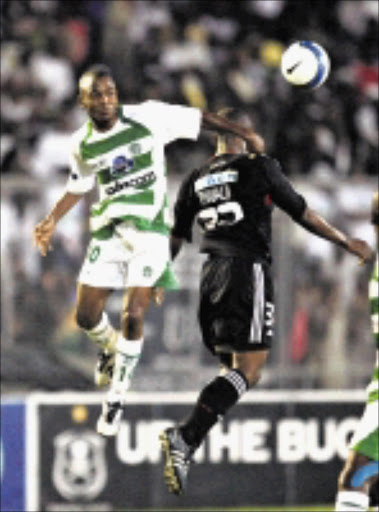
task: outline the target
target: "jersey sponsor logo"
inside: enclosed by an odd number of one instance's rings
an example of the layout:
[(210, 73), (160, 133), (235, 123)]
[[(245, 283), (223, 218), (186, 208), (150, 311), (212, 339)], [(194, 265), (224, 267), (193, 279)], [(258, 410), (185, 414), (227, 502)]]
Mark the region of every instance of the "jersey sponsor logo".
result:
[(125, 157), (126, 156), (120, 155), (113, 159), (112, 164), (110, 169), (110, 173), (112, 177), (124, 176), (129, 170), (133, 168), (134, 163), (133, 159)]
[(198, 192), (204, 189), (220, 185), (227, 183), (234, 183), (238, 181), (238, 172), (233, 170), (228, 170), (218, 173), (211, 174), (200, 178), (195, 182), (195, 191)]
[(106, 193), (110, 196), (114, 194), (130, 187), (144, 187), (153, 183), (156, 179), (156, 174), (152, 171), (145, 174), (137, 177), (121, 182), (117, 182), (113, 185), (110, 186), (105, 189)]
[(214, 203), (218, 201), (228, 201), (231, 197), (231, 191), (229, 185), (224, 184), (222, 185), (218, 185), (208, 189), (200, 190), (197, 193), (199, 200), (202, 205), (207, 205), (211, 203)]

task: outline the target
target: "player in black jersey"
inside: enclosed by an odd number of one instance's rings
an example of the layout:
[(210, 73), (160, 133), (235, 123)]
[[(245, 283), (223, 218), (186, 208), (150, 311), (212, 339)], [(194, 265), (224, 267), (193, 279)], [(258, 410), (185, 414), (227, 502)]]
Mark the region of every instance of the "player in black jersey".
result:
[[(219, 357), (222, 367), (220, 375), (204, 387), (189, 418), (179, 426), (165, 430), (160, 437), (165, 459), (165, 479), (170, 492), (180, 495), (185, 489), (191, 457), (215, 423), (232, 407), (247, 390), (258, 382), (261, 370), (266, 361), (273, 338), (275, 313), (273, 285), (271, 274), (271, 216), (275, 204), (305, 228), (317, 235), (339, 245), (365, 262), (372, 260), (373, 252), (366, 242), (350, 238), (329, 224), (307, 205), (305, 198), (296, 192), (282, 172), (278, 161), (264, 154), (247, 154), (244, 140), (234, 136), (218, 135), (216, 156), (199, 169), (194, 170), (182, 183), (174, 209), (175, 221), (171, 234), (172, 258), (178, 254), (184, 240), (191, 241), (193, 224), (196, 218), (203, 231), (200, 251), (209, 255), (202, 268), (200, 291), (199, 320), (204, 343), (213, 354)], [(249, 119), (243, 114), (228, 110), (223, 115), (248, 127)]]

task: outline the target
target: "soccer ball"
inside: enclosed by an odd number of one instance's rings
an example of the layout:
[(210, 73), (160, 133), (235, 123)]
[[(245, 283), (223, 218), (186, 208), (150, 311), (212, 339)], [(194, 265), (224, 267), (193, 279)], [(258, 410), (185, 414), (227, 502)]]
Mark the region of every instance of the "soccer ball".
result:
[(322, 85), (328, 77), (330, 69), (330, 60), (328, 55), (324, 48), (318, 44), (312, 41), (307, 40), (294, 42), (283, 52), (281, 60), (281, 72), (283, 76), (291, 85), (310, 89), (314, 89)]

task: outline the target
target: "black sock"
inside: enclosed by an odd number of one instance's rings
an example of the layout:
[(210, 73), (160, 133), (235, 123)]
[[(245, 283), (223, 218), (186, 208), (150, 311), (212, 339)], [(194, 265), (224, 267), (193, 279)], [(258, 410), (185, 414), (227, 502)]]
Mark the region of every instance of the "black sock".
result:
[(200, 394), (197, 402), (189, 418), (180, 428), (185, 442), (194, 446), (199, 446), (206, 435), (213, 426), (239, 399), (248, 388), (248, 384), (244, 375), (238, 370), (232, 370), (223, 376), (219, 376), (206, 386)]

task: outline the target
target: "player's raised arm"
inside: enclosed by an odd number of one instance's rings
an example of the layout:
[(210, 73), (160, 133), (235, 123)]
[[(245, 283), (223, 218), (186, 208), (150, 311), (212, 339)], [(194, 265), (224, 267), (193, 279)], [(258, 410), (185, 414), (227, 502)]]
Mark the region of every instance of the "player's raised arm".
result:
[(374, 257), (374, 252), (365, 241), (358, 239), (354, 239), (349, 237), (333, 226), (328, 223), (325, 219), (312, 209), (306, 207), (302, 216), (299, 222), (306, 229), (322, 238), (326, 239), (344, 248), (344, 249), (360, 258), (362, 264), (371, 261)]
[(67, 191), (57, 202), (50, 213), (36, 226), (33, 232), (33, 240), (34, 244), (39, 250), (42, 256), (46, 256), (47, 252), (52, 249), (51, 239), (57, 224), (61, 218), (77, 204), (83, 196), (83, 194), (74, 194)]
[(247, 142), (249, 151), (256, 153), (263, 153), (265, 150), (265, 143), (263, 138), (251, 127), (247, 127), (241, 124), (231, 121), (224, 117), (215, 113), (203, 112), (202, 115), (202, 125), (204, 129), (214, 130), (220, 133), (229, 133), (241, 137)]

